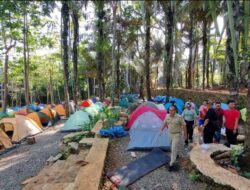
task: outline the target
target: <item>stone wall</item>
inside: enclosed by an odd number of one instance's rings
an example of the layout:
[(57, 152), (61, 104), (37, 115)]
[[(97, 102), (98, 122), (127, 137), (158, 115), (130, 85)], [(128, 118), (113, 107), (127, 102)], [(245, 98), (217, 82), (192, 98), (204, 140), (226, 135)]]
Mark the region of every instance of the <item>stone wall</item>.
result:
[[(197, 104), (201, 104), (203, 100), (207, 100), (208, 99), (214, 101), (219, 101), (224, 102), (226, 103), (230, 98), (229, 93), (224, 92), (208, 91), (197, 90), (183, 89), (174, 89), (170, 90), (170, 95), (174, 97), (180, 98), (184, 100), (186, 100), (190, 97), (192, 98), (193, 102), (195, 102)], [(240, 94), (238, 102), (239, 102), (239, 108), (245, 108), (247, 104), (247, 97), (248, 96)], [(165, 89), (159, 89), (155, 90), (152, 90), (152, 96), (163, 95), (165, 95)]]

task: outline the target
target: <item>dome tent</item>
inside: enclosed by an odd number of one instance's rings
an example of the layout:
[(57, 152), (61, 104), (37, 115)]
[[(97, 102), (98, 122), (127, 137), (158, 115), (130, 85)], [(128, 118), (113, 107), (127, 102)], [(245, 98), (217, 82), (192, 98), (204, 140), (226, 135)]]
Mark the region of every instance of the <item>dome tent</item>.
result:
[(168, 129), (165, 128), (161, 136), (160, 133), (160, 128), (162, 127), (163, 123), (162, 119), (161, 119), (153, 112), (148, 111), (143, 113), (138, 117), (137, 117), (130, 129), (129, 133), (130, 137), (130, 141), (128, 145), (128, 150), (139, 149), (148, 149), (157, 148), (155, 147), (161, 148), (167, 150), (170, 148), (167, 131)]
[(156, 114), (162, 121), (165, 119), (167, 112), (166, 110), (160, 110), (156, 109), (146, 106), (142, 106), (138, 107), (131, 115), (127, 126), (129, 129), (140, 115), (146, 112), (152, 112)]
[(81, 130), (84, 125), (90, 123), (90, 121), (88, 113), (81, 110), (77, 111), (72, 115), (70, 117), (66, 122), (61, 130), (62, 132), (79, 131)]

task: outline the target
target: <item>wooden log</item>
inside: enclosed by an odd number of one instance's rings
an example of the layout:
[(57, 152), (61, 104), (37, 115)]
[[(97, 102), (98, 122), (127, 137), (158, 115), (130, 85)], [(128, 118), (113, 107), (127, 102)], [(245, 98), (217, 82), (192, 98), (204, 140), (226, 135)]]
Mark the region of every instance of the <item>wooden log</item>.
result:
[(226, 152), (220, 154), (214, 157), (214, 160), (219, 160), (225, 158), (230, 158), (230, 151), (226, 151)]
[(36, 143), (35, 137), (29, 137), (27, 138), (27, 142), (30, 146), (31, 145)]
[(216, 156), (221, 154), (225, 152), (227, 152), (227, 150), (221, 151), (220, 149), (219, 151), (213, 152), (211, 155), (212, 158), (216, 157)]

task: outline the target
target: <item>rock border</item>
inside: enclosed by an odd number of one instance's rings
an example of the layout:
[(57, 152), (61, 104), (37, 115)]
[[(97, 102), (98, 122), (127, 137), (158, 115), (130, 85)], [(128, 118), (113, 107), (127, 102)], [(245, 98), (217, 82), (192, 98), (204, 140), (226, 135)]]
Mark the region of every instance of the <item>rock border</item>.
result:
[(209, 148), (208, 149), (204, 149), (200, 146), (198, 145), (193, 147), (193, 148), (190, 153), (190, 159), (191, 161), (195, 166), (203, 175), (208, 177), (212, 179), (215, 183), (225, 186), (228, 186), (233, 188), (237, 190), (249, 190), (250, 188), (250, 180), (247, 179), (237, 174), (235, 174), (231, 172), (216, 164), (212, 158), (211, 159), (211, 154), (219, 150), (223, 151), (224, 150), (231, 150), (225, 146), (221, 144), (208, 144)]

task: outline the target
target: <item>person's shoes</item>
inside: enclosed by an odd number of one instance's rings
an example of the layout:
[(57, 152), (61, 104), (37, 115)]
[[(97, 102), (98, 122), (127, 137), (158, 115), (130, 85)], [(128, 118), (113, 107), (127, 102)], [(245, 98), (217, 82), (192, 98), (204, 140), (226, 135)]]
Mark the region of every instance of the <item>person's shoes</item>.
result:
[(174, 166), (170, 166), (169, 164), (168, 170), (169, 172), (174, 171)]

